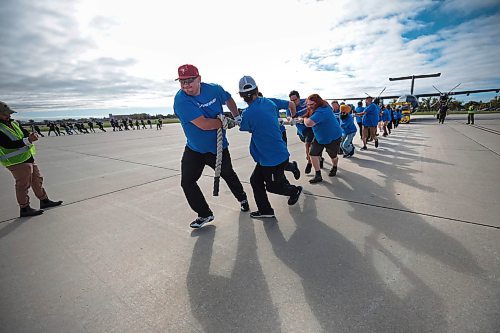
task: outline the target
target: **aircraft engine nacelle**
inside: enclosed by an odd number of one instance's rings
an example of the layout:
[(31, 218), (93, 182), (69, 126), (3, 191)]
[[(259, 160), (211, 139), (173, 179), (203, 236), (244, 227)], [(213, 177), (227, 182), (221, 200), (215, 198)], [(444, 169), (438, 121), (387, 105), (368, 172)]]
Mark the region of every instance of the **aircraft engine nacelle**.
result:
[(401, 103), (399, 104), (408, 103), (410, 106), (411, 104), (411, 113), (414, 113), (417, 109), (419, 105), (418, 99), (415, 96), (411, 95), (404, 95), (399, 97), (396, 103)]

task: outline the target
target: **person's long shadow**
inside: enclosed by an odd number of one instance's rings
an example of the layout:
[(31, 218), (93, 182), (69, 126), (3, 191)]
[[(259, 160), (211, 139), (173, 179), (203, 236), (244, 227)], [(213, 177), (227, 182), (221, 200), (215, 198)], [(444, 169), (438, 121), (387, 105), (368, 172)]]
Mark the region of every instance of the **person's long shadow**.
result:
[[(395, 221), (393, 211), (388, 212), (380, 208), (373, 207), (370, 213), (352, 203), (353, 209), (349, 210), (349, 215), (354, 219), (372, 227), (378, 232), (397, 242), (402, 246), (416, 253), (424, 253), (457, 271), (476, 275), (485, 273), (470, 253), (459, 241), (428, 223), (417, 214), (401, 213)], [(327, 188), (337, 197), (344, 197), (349, 196), (349, 192), (353, 193), (369, 189), (378, 189), (377, 193), (391, 203), (391, 208), (407, 210), (394, 195), (393, 179), (387, 178), (386, 186), (382, 187), (364, 176), (342, 169), (342, 177), (344, 182), (336, 181), (333, 185), (328, 183)]]
[(239, 220), (239, 230), (237, 251), (235, 264), (230, 278), (210, 274), (209, 271), (215, 234), (215, 227), (208, 226), (196, 231), (198, 238), (194, 247), (190, 266), (187, 278), (187, 284), (192, 313), (203, 327), (203, 332), (279, 332), (281, 324), (278, 312), (272, 301), (265, 277), (258, 259), (255, 233), (253, 223), (242, 213)]
[[(277, 224), (264, 224), (266, 233), (277, 257), (294, 271), (301, 278), (306, 299), (312, 311), (325, 332), (422, 332), (432, 330), (444, 332), (446, 325), (442, 315), (444, 311), (441, 299), (417, 277), (413, 276), (415, 291), (400, 298), (386, 286), (368, 258), (341, 234), (326, 225), (318, 219), (315, 198), (311, 195), (305, 195), (303, 209), (292, 207), (290, 212), (297, 226), (292, 236), (287, 241)], [(426, 296), (425, 303), (415, 303), (411, 297), (420, 292)], [(304, 218), (305, 213), (308, 218)], [(432, 317), (432, 321), (427, 320)]]
[(17, 218), (10, 222), (5, 222), (0, 224), (0, 239), (6, 236), (15, 230), (19, 227), (24, 223), (28, 221), (34, 217), (26, 217), (22, 218)]

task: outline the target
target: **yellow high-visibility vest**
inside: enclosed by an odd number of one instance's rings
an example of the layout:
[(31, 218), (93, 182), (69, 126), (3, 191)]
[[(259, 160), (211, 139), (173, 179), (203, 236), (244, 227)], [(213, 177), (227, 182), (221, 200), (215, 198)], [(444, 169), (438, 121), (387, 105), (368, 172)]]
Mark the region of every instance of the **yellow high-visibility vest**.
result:
[[(7, 167), (13, 165), (19, 164), (24, 162), (36, 154), (36, 149), (34, 145), (26, 146), (20, 148), (8, 149), (0, 146), (0, 162), (3, 166)], [(13, 129), (0, 122), (0, 131), (6, 135), (9, 139), (13, 141), (22, 140), (24, 136), (19, 124), (15, 121), (11, 122)]]

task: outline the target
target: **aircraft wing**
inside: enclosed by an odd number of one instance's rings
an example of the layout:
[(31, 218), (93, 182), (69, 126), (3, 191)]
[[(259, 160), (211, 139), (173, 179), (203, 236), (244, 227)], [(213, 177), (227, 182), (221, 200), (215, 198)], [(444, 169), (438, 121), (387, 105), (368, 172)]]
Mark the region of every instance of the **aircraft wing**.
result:
[[(357, 101), (366, 99), (367, 96), (363, 96), (365, 97), (356, 97), (338, 98), (327, 98), (326, 100), (332, 101), (333, 100), (342, 101), (357, 100)], [(400, 97), (402, 95), (386, 95), (378, 97), (380, 99), (396, 99)], [(373, 96), (371, 97), (375, 98), (378, 96)]]
[[(450, 96), (455, 95), (467, 94), (466, 95), (477, 93), (492, 92), (496, 92), (497, 94), (500, 90), (500, 88), (496, 88), (498, 89), (485, 89), (475, 90), (453, 91), (449, 93), (445, 93), (445, 94)], [(423, 97), (427, 97), (440, 96), (440, 93), (436, 92), (437, 93), (417, 94), (414, 96), (418, 98)]]

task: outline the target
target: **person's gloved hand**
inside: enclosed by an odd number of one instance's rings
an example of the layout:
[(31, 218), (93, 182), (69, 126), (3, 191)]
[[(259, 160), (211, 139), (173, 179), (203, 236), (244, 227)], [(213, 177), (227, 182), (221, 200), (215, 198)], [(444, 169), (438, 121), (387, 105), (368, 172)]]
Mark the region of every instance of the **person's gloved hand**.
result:
[(230, 118), (226, 117), (225, 117), (223, 125), (223, 128), (227, 130), (228, 129), (230, 129), (236, 126), (237, 125), (236, 121)]
[(235, 117), (234, 116), (234, 120), (236, 124), (236, 125), (240, 126), (241, 125), (242, 117), (243, 116), (239, 115)]
[(230, 129), (236, 126), (236, 121), (222, 114), (218, 116), (222, 124), (222, 128), (226, 130), (229, 129)]

